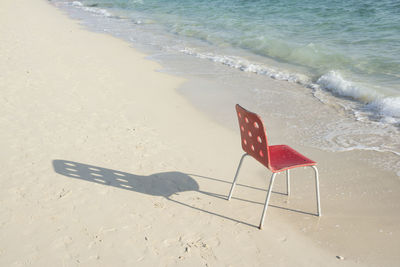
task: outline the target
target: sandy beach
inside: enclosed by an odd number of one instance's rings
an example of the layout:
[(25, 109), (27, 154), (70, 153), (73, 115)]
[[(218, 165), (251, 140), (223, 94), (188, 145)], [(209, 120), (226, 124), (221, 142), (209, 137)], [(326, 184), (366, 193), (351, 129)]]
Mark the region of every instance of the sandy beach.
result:
[[(263, 231), (257, 229), (271, 173), (253, 159), (247, 159), (242, 168), (235, 194), (231, 201), (226, 200), (241, 154), (240, 139), (233, 105), (235, 100), (231, 99), (232, 120), (223, 125), (209, 112), (203, 112), (178, 90), (190, 84), (190, 77), (174, 76), (161, 71), (162, 67), (124, 41), (105, 34), (91, 32), (45, 0), (1, 0), (0, 5), (0, 227), (0, 266), (400, 266), (400, 180), (396, 174), (372, 164), (367, 160), (376, 154), (372, 151), (328, 152), (297, 144), (285, 138), (288, 134), (276, 119), (267, 118), (271, 144), (288, 144), (319, 163), (322, 217), (310, 215), (316, 211), (313, 171), (309, 168), (292, 171), (292, 194), (289, 198), (279, 193), (285, 191), (284, 174), (278, 175)], [(283, 86), (281, 82), (271, 79), (267, 86), (276, 87)], [(288, 91), (298, 86), (292, 83)]]

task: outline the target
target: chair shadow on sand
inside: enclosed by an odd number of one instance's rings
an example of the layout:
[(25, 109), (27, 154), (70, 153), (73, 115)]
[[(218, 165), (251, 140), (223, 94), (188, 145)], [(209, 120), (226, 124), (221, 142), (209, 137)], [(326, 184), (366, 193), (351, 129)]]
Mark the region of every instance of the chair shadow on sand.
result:
[[(180, 172), (168, 172), (158, 173), (147, 176), (138, 175), (81, 163), (64, 160), (53, 160), (53, 167), (56, 173), (60, 174), (67, 177), (89, 181), (107, 186), (111, 186), (140, 193), (156, 196), (161, 196), (172, 202), (203, 212), (242, 224), (257, 228), (258, 226), (206, 210), (176, 200), (170, 197), (180, 192), (191, 191), (195, 191), (208, 196), (226, 200), (227, 196), (215, 193), (200, 190), (198, 183), (191, 176), (201, 179), (211, 180), (215, 182), (226, 183), (230, 185), (232, 183), (223, 180), (194, 174), (187, 174)], [(280, 209), (307, 215), (314, 215), (311, 213), (269, 204), (269, 206)], [(265, 204), (263, 203), (235, 197), (231, 197), (235, 199), (261, 205)], [(267, 190), (242, 184), (237, 184), (237, 186), (242, 186), (254, 190), (260, 190), (265, 191)], [(283, 195), (283, 193), (274, 191), (271, 193)]]
[(251, 224), (231, 218), (181, 202), (170, 197), (178, 192), (195, 191), (213, 197), (222, 199), (226, 199), (226, 196), (221, 195), (209, 192), (201, 191), (198, 184), (193, 178), (186, 174), (181, 172), (168, 172), (158, 173), (147, 176), (136, 175), (129, 173), (119, 171), (80, 163), (71, 161), (61, 160), (53, 160), (53, 167), (56, 173), (57, 173), (70, 178), (79, 179), (107, 186), (111, 186), (123, 189), (150, 195), (164, 197), (170, 201), (184, 206), (216, 216), (239, 223), (253, 227), (258, 227), (255, 225)]

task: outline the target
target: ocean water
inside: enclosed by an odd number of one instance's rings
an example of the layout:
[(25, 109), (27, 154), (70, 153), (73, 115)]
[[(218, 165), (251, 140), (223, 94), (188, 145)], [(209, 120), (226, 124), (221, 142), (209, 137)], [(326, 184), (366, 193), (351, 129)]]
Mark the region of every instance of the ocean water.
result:
[[(325, 120), (311, 123), (303, 129), (305, 133), (315, 136), (311, 145), (329, 150), (342, 151), (358, 149), (381, 151), (400, 155), (400, 0), (373, 1), (369, 0), (313, 0), (255, 0), (251, 1), (237, 0), (84, 0), (77, 1), (65, 0), (52, 0), (53, 3), (86, 22), (93, 29), (110, 33), (144, 47), (152, 47), (161, 54), (176, 53), (201, 60), (215, 63), (238, 72), (251, 73), (259, 77), (267, 77), (301, 85), (315, 98), (327, 105), (340, 107), (338, 112), (347, 114), (345, 118)], [(258, 90), (258, 100), (265, 99), (264, 104), (270, 100)], [(391, 164), (400, 168), (398, 157)]]
[(227, 54), (215, 54), (210, 51), (198, 51), (195, 46), (186, 48), (184, 52), (196, 56), (220, 62), (245, 71), (268, 75), (275, 78), (298, 82), (312, 88), (326, 90), (337, 96), (347, 97), (361, 102), (376, 115), (376, 119), (382, 119), (392, 123), (400, 123), (400, 2), (396, 0), (373, 1), (369, 0), (330, 1), (324, 0), (315, 1), (307, 0), (255, 0), (251, 1), (235, 0), (83, 0), (71, 2), (76, 6), (81, 6), (87, 10), (107, 16), (115, 16), (128, 17), (140, 24), (158, 24), (167, 32), (178, 37), (199, 39), (217, 48), (238, 48), (281, 64), (267, 64), (261, 61), (257, 62)]

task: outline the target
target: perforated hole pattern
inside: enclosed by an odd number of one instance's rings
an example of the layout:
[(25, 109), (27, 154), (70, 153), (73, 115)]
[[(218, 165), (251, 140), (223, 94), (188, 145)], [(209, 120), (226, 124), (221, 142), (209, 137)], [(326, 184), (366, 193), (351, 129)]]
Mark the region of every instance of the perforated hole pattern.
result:
[(239, 105), (236, 105), (236, 109), (239, 123), (242, 142), (242, 146), (243, 150), (256, 159), (264, 165), (268, 167), (268, 146), (264, 127), (262, 121), (258, 115), (254, 113), (250, 112), (243, 108)]

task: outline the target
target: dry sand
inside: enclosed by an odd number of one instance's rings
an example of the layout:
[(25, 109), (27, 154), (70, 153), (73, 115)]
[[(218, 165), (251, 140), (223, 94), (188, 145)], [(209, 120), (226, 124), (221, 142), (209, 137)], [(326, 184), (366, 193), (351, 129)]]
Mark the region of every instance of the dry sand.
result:
[[(194, 108), (175, 90), (186, 80), (158, 72), (161, 67), (133, 49), (127, 43), (109, 36), (87, 31), (44, 0), (1, 0), (0, 5), (0, 163), (0, 266), (287, 266), (396, 266), (400, 264), (399, 246), (400, 183), (398, 177), (369, 165), (361, 159), (368, 157), (368, 152), (327, 153), (305, 147), (294, 147), (320, 163), (322, 218), (301, 213), (315, 212), (314, 186), (311, 168), (292, 171), (292, 195), (289, 199), (277, 193), (272, 195), (264, 230), (260, 231), (257, 227), (262, 209), (270, 173), (254, 160), (248, 159), (244, 164), (234, 198), (229, 202), (225, 200), (241, 153), (239, 133), (225, 128)], [(283, 174), (278, 179), (274, 192), (284, 191)], [(279, 125), (269, 125), (273, 136), (279, 136)]]

